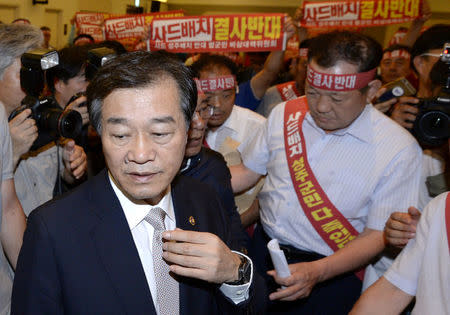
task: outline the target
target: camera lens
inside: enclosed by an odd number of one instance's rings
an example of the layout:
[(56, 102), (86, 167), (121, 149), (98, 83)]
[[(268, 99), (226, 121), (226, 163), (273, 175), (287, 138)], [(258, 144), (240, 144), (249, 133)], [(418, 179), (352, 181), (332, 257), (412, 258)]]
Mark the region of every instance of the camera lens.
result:
[(424, 114), (420, 121), (419, 129), (422, 131), (424, 136), (431, 139), (444, 139), (450, 137), (449, 122), (449, 117), (446, 113), (439, 111), (429, 111)]
[(58, 130), (60, 135), (67, 138), (73, 138), (77, 137), (80, 133), (82, 128), (82, 119), (80, 114), (76, 111), (70, 110), (71, 111), (66, 111), (62, 113), (60, 118), (59, 119)]

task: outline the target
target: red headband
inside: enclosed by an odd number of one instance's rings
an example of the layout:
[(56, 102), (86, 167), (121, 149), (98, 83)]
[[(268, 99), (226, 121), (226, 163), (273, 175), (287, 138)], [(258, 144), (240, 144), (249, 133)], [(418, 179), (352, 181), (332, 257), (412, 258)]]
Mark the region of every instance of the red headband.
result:
[(300, 48), (299, 51), (299, 56), (302, 57), (307, 57), (308, 49), (309, 48)]
[(210, 79), (196, 79), (197, 83), (197, 88), (202, 91), (205, 92), (210, 92), (220, 90), (234, 89), (236, 85), (236, 80), (234, 75), (228, 75)]
[(382, 59), (395, 58), (401, 58), (410, 59), (410, 54), (408, 51), (399, 49), (401, 50), (395, 50), (391, 52), (385, 52)]
[(310, 65), (308, 66), (307, 79), (308, 83), (312, 86), (321, 89), (335, 91), (349, 91), (363, 88), (367, 86), (369, 82), (373, 80), (376, 70), (376, 68), (366, 72), (351, 74), (347, 74), (341, 75), (320, 73), (315, 70)]

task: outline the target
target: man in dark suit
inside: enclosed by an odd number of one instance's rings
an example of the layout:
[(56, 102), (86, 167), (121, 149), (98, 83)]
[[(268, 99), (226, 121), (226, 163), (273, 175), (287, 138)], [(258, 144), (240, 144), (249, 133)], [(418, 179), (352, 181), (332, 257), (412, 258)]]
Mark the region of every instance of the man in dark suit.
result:
[[(101, 136), (107, 169), (71, 193), (49, 203), (36, 210), (30, 215), (19, 260), (13, 289), (12, 314), (212, 314), (247, 313), (252, 310), (255, 281), (251, 261), (244, 255), (230, 250), (231, 238), (229, 221), (214, 190), (192, 179), (180, 176), (174, 180), (183, 159), (190, 120), (195, 109), (197, 92), (189, 71), (183, 64), (165, 54), (137, 52), (117, 57), (101, 69), (87, 90), (90, 120)], [(159, 227), (155, 213), (159, 213), (163, 228)]]

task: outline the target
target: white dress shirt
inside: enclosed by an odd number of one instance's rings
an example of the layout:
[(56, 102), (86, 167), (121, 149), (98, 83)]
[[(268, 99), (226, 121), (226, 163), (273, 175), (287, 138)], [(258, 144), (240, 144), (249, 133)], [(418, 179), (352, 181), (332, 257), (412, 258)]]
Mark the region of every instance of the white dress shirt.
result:
[(391, 283), (409, 295), (416, 296), (416, 302), (412, 314), (450, 314), (450, 258), (445, 219), (446, 198), (448, 193), (443, 193), (432, 200), (425, 208), (419, 221), (415, 238), (409, 241), (407, 245), (401, 252), (384, 276)]
[[(163, 209), (166, 214), (164, 222), (167, 231), (176, 229), (176, 222), (170, 188), (168, 188), (167, 192), (158, 204), (154, 206), (149, 205), (143, 200), (136, 203), (127, 198), (114, 182), (110, 174), (109, 178), (113, 189), (118, 198), (130, 228), (144, 271), (151, 294), (154, 305), (157, 312), (159, 315), (159, 305), (157, 301), (156, 283), (153, 265), (152, 250), (154, 227), (144, 219), (151, 209), (157, 207)], [(248, 299), (250, 286), (253, 278), (246, 284), (234, 286), (223, 283), (220, 289), (223, 294), (237, 304)], [(240, 253), (237, 254), (244, 256), (251, 261), (248, 257)], [(253, 266), (251, 266), (253, 275)]]
[[(417, 206), (421, 176), (422, 151), (416, 141), (406, 130), (378, 111), (368, 104), (361, 114), (349, 127), (328, 134), (316, 125), (308, 111), (302, 125), (306, 145), (308, 161), (315, 176), (330, 200), (355, 228), (358, 232), (362, 232), (365, 227), (376, 230), (382, 231), (386, 221), (393, 211), (407, 211), (409, 206)], [(255, 172), (267, 175), (265, 184), (258, 196), (261, 210), (260, 215), (262, 224), (269, 237), (278, 239), (282, 244), (287, 244), (303, 250), (316, 252), (326, 256), (334, 253), (316, 231), (304, 213), (300, 205), (292, 183), (285, 154), (283, 126), (285, 103), (281, 103), (273, 109), (261, 133), (256, 135), (249, 146), (242, 153), (244, 165)], [(377, 276), (381, 276), (390, 264), (388, 260), (384, 259), (379, 261), (375, 267)], [(370, 282), (377, 277), (370, 277), (370, 268), (366, 272), (366, 280)]]

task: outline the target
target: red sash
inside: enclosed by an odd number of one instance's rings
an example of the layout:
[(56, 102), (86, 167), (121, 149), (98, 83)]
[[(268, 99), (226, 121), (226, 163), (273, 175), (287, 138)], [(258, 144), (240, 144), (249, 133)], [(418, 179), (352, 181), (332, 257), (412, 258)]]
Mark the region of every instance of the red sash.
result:
[[(307, 158), (306, 146), (304, 136), (302, 130), (302, 123), (307, 112), (308, 108), (306, 97), (302, 97), (289, 101), (285, 104), (284, 121), (284, 133), (285, 151), (292, 182), (300, 204), (306, 216), (317, 232), (321, 237), (333, 251), (337, 251), (350, 241), (354, 239), (359, 233), (331, 202), (319, 184), (310, 167)], [(362, 280), (363, 278), (363, 271), (355, 273)]]
[(293, 81), (292, 81), (276, 85), (276, 87), (281, 96), (282, 100), (285, 101), (291, 100), (299, 97), (301, 95), (300, 94), (296, 88), (295, 83), (297, 82)]
[(447, 239), (449, 248), (449, 253), (450, 251), (450, 193), (447, 193), (446, 202), (445, 215), (445, 219), (447, 235)]

